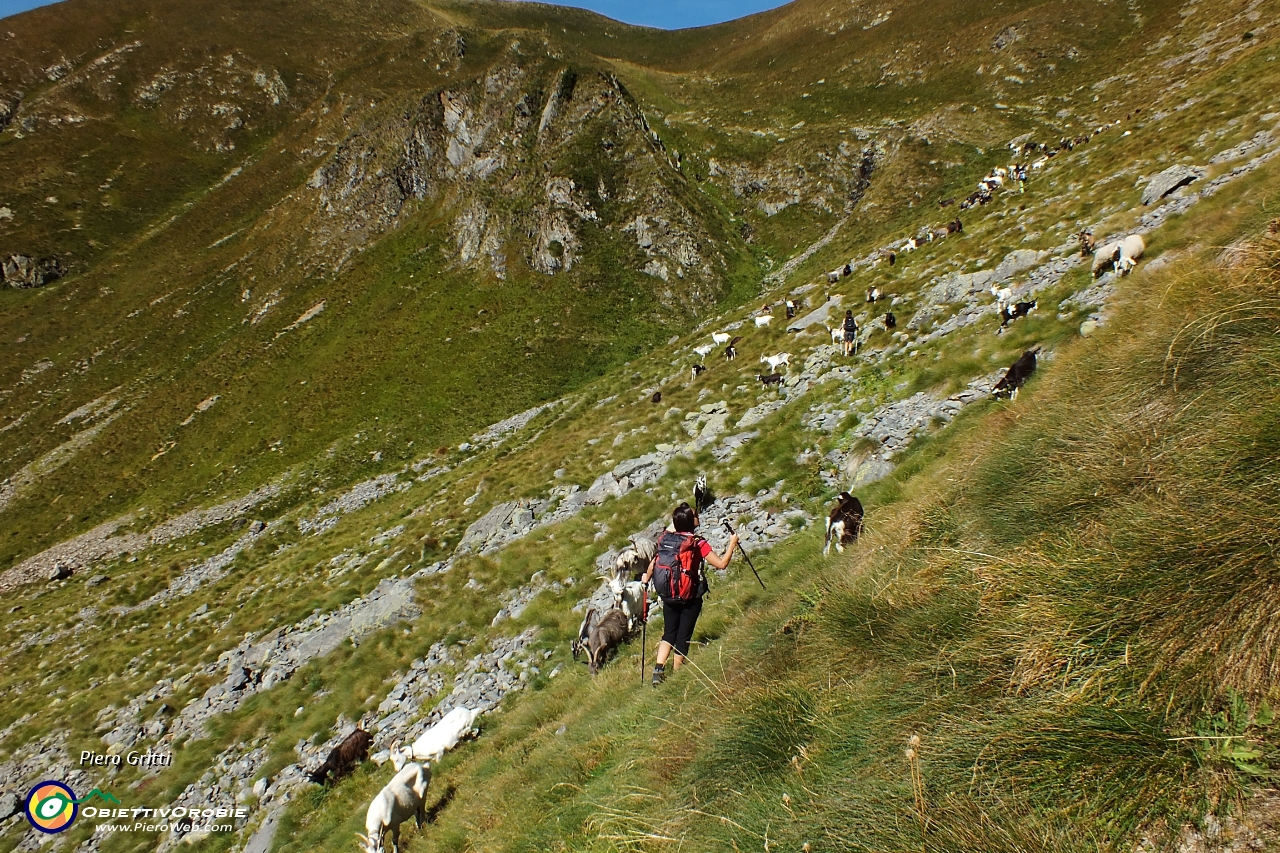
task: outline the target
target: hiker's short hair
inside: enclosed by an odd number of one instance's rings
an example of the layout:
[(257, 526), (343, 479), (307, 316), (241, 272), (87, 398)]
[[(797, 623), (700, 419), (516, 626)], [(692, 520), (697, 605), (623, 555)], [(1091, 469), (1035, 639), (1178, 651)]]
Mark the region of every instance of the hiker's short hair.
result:
[(846, 318), (851, 318), (852, 316), (852, 311), (847, 309), (846, 314)]
[(672, 518), (674, 530), (678, 532), (689, 533), (695, 532), (696, 524), (696, 516), (693, 510), (686, 502), (682, 502), (673, 512)]

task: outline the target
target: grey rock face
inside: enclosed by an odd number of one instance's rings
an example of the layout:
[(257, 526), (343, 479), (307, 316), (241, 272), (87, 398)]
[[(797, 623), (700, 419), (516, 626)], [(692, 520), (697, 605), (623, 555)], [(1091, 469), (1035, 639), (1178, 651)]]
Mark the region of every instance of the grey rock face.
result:
[(534, 407), (491, 425), (482, 432), (472, 436), (467, 450), (480, 446), (488, 446), (498, 443), (526, 426), (536, 417), (543, 412), (555, 406), (558, 402), (553, 402)]
[(857, 467), (850, 481), (850, 489), (856, 489), (878, 481), (890, 475), (893, 471), (895, 466), (884, 459), (875, 458), (867, 460)]
[(19, 812), (20, 804), (17, 794), (12, 792), (6, 794), (0, 795), (0, 824)]
[(993, 272), (994, 281), (1002, 283), (1017, 274), (1033, 267), (1041, 261), (1045, 253), (1027, 249), (1019, 249), (1011, 252), (1003, 259)]
[(172, 599), (189, 595), (205, 584), (219, 579), (225, 575), (238, 554), (252, 546), (268, 529), (268, 525), (261, 521), (255, 521), (249, 526), (249, 530), (221, 552), (201, 562), (188, 567), (165, 589), (158, 592), (144, 601), (132, 607), (117, 608), (114, 612), (126, 613), (149, 608)]
[(788, 326), (788, 331), (800, 332), (806, 330), (815, 325), (825, 326), (829, 322), (830, 310), (834, 307), (839, 309), (840, 301), (838, 298), (825, 302), (815, 309), (802, 317), (794, 319)]
[[(244, 849), (243, 853), (268, 853), (272, 845), (282, 810), (274, 809), (268, 813), (259, 827), (250, 838)], [(258, 793), (257, 784), (253, 792)]]
[[(888, 476), (894, 468), (893, 458), (908, 447), (914, 438), (938, 425), (948, 424), (967, 405), (990, 396), (991, 390), (1002, 374), (998, 373), (972, 380), (965, 389), (942, 400), (922, 391), (906, 399), (886, 404), (864, 418), (853, 432), (854, 439), (870, 439), (877, 445), (875, 450), (852, 455), (837, 449), (828, 453), (827, 460), (840, 474), (834, 475), (824, 472), (823, 477), (829, 486), (857, 488)], [(847, 484), (840, 482), (841, 475), (852, 480)]]
[(212, 716), (234, 710), (251, 696), (287, 679), (306, 662), (327, 655), (349, 638), (357, 640), (396, 621), (416, 615), (419, 611), (413, 599), (413, 578), (396, 579), (386, 578), (368, 594), (332, 613), (315, 615), (287, 629), (273, 631), (259, 640), (247, 639), (220, 658), (218, 664), (204, 669), (229, 671), (226, 680), (209, 688), (203, 696), (187, 705), (175, 718), (166, 737), (171, 739), (186, 734), (194, 739), (204, 736), (204, 723)]
[[(968, 296), (987, 290), (995, 280), (995, 272), (988, 270), (979, 270), (972, 273), (951, 275), (945, 277), (932, 287), (925, 297), (926, 303), (930, 305), (939, 305), (957, 302)], [(910, 322), (908, 328), (913, 328)]]
[(11, 287), (23, 289), (39, 287), (63, 277), (67, 272), (67, 266), (58, 257), (47, 257), (37, 260), (23, 254), (10, 254), (0, 264), (0, 280)]
[(355, 511), (387, 495), (410, 488), (411, 482), (398, 482), (399, 471), (379, 476), (358, 484), (342, 495), (322, 507), (312, 519), (299, 519), (298, 526), (302, 532), (318, 535), (330, 529), (337, 523), (339, 516)]
[(1271, 144), (1274, 134), (1270, 131), (1260, 131), (1250, 139), (1220, 153), (1212, 157), (1209, 161), (1210, 165), (1215, 165), (1231, 161), (1248, 155)]
[(1204, 172), (1202, 168), (1183, 165), (1175, 165), (1158, 174), (1149, 181), (1142, 194), (1142, 205), (1149, 205), (1161, 199), (1178, 188), (1188, 184), (1204, 176)]

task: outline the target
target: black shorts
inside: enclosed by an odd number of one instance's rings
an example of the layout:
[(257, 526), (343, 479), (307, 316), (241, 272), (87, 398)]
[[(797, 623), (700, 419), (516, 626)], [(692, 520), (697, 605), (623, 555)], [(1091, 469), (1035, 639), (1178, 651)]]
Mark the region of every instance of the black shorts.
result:
[(678, 655), (687, 657), (696, 622), (702, 609), (703, 601), (700, 597), (686, 602), (673, 602), (663, 598), (664, 630), (662, 640), (672, 646)]
[(851, 343), (856, 342), (857, 334), (856, 330), (848, 330), (846, 329), (844, 333), (844, 341), (847, 343)]

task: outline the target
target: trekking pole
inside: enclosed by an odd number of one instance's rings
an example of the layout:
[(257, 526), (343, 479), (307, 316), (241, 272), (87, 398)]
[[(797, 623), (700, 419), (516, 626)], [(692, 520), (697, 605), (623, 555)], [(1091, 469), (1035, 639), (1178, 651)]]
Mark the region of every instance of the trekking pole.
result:
[(647, 594), (648, 586), (647, 581), (643, 586), (644, 591), (643, 596), (641, 617), (642, 621), (642, 644), (641, 667), (641, 684), (643, 687), (646, 665), (647, 629), (647, 619), (649, 603)]
[[(755, 568), (745, 548), (741, 544), (739, 540), (739, 548), (741, 548), (743, 555), (758, 581), (763, 589), (767, 589)], [(737, 535), (727, 520), (722, 523), (731, 535)]]

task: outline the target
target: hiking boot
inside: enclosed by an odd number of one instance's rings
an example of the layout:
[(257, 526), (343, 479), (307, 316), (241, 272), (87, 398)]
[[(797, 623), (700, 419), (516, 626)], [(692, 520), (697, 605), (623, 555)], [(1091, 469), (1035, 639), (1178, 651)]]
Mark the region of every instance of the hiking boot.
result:
[(659, 686), (665, 679), (665, 667), (661, 665), (656, 665), (653, 671), (651, 684), (655, 687)]

